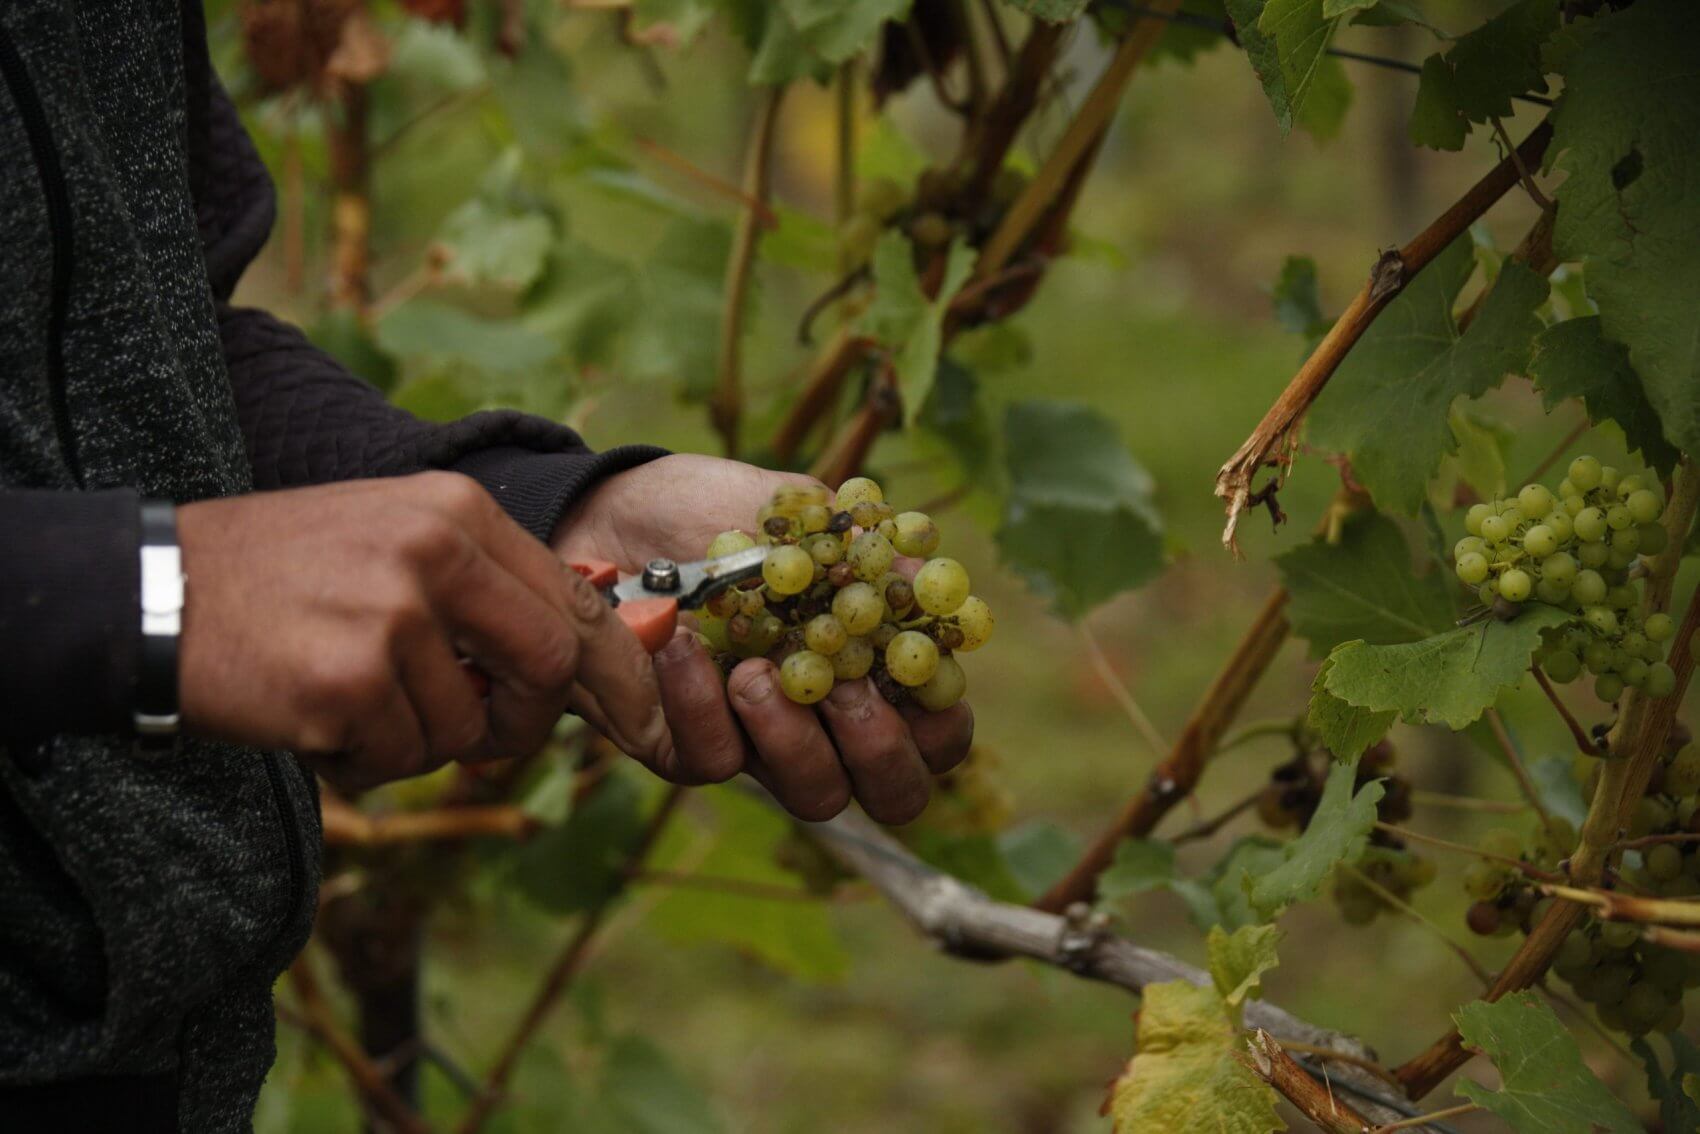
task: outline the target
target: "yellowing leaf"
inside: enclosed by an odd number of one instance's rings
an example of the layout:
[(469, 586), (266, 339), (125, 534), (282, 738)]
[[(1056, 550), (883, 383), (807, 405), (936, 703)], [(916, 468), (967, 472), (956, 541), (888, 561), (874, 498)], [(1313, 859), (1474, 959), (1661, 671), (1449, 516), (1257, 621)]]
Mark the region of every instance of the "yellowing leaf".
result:
[(1115, 1134), (1176, 1134), (1185, 1130), (1215, 1134), (1269, 1134), (1287, 1129), (1275, 1111), (1275, 1092), (1239, 1058), (1239, 1035), (1217, 990), (1181, 981), (1147, 986), (1139, 1016), (1136, 1054), (1113, 1086), (1108, 1108)]

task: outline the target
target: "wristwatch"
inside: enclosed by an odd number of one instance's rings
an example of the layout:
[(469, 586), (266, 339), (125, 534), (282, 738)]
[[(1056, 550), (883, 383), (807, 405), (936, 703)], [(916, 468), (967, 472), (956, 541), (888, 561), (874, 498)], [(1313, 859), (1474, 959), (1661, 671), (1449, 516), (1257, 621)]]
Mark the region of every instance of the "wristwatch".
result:
[(136, 732), (143, 737), (168, 737), (177, 734), (180, 721), (178, 694), (178, 654), (186, 585), (176, 531), (174, 504), (166, 501), (144, 500), (140, 506), (140, 550), (141, 640), (133, 721)]

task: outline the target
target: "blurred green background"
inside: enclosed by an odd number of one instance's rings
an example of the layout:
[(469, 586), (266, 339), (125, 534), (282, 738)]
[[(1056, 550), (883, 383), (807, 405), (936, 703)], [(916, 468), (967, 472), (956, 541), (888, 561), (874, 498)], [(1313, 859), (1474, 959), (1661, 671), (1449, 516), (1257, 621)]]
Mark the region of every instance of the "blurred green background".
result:
[[(482, 8), (461, 35), (374, 6), (392, 61), (372, 90), (374, 278), (379, 344), (404, 347), (371, 363), (413, 409), (446, 416), (482, 405), (515, 405), (570, 421), (598, 448), (638, 441), (716, 453), (703, 408), (683, 395), (711, 379), (721, 264), (736, 204), (656, 157), (648, 142), (735, 182), (752, 109), (745, 51), (715, 26), (683, 46), (634, 47), (620, 39), (618, 14), (542, 6), (519, 64), (494, 59)], [(1338, 310), (1358, 287), (1378, 251), (1410, 237), (1499, 157), (1480, 130), (1460, 156), (1414, 150), (1404, 137), (1415, 78), (1348, 63), (1357, 93), (1339, 138), (1281, 137), (1246, 61), (1225, 42), (1187, 64), (1169, 58), (1137, 74), (1077, 215), (1078, 254), (1056, 264), (1011, 332), (977, 333), (963, 343), (991, 407), (1037, 395), (1081, 400), (1109, 417), (1155, 481), (1173, 555), (1161, 578), (1094, 611), (1087, 627), (1164, 738), (1172, 737), (1276, 579), (1269, 556), (1308, 537), (1339, 479), (1318, 455), (1303, 455), (1281, 500), (1292, 521), (1274, 534), (1260, 512), (1243, 526), (1244, 562), (1223, 552), (1213, 476), (1293, 373), (1304, 344), (1273, 320), (1269, 290), (1288, 254), (1315, 257), (1324, 311)], [(1131, 1052), (1133, 998), (1026, 964), (970, 964), (938, 954), (871, 893), (848, 885), (823, 907), (841, 955), (786, 973), (736, 947), (693, 939), (676, 890), (641, 885), (613, 919), (584, 975), (522, 1065), (511, 1107), (490, 1130), (973, 1131), (1050, 1134), (1106, 1129), (1097, 1106)], [(947, 540), (999, 614), (998, 637), (966, 665), (984, 758), (1012, 797), (1017, 836), (1090, 838), (1143, 781), (1156, 759), (1091, 666), (1079, 634), (998, 564), (991, 493), (938, 512)], [(1392, 1062), (1428, 1044), (1479, 986), (1433, 929), (1390, 915), (1363, 929), (1344, 927), (1326, 900), (1289, 913), (1283, 966), (1265, 981), (1268, 997), (1307, 1018), (1360, 1035)], [(569, 929), (494, 882), (507, 848), (497, 847), (432, 919), (425, 994), (430, 1038), (453, 1063), (481, 1072)], [(408, 343), (426, 320), (391, 322), (419, 298), (421, 265), (449, 215), (479, 193), (517, 142), (525, 162), (504, 190), (544, 212), (553, 273), (638, 271), (639, 285), (609, 301), (578, 284), (567, 303), (537, 306), (450, 284), (427, 296), (490, 318), (486, 366)], [(238, 298), (279, 311), (327, 337), (328, 169), (319, 113), (300, 96), (267, 97), (247, 74), (235, 4), (213, 5), (210, 18), (222, 69), (284, 190), (284, 221)], [(809, 353), (794, 342), (799, 312), (832, 278), (764, 258), (746, 351), (752, 437), (777, 418)], [(339, 1069), (287, 1026), (258, 1118), (261, 1131), (353, 1129), (358, 1122)], [(831, 218), (832, 92), (804, 85), (788, 96), (775, 149), (777, 200), (803, 217)], [(1398, 727), (1399, 768), (1425, 791), (1512, 801), (1516, 790), (1500, 762), (1460, 735)], [(956, 128), (922, 84), (861, 125), (865, 161), (899, 150), (895, 134), (938, 161), (953, 154)], [(962, 474), (935, 446), (894, 431), (876, 446), (868, 468), (899, 502), (925, 501), (958, 487)], [(1508, 429), (1511, 476), (1529, 471), (1581, 418), (1569, 407), (1548, 420), (1524, 382), (1514, 379), (1477, 409)], [(1161, 831), (1172, 832), (1245, 796), (1289, 751), (1273, 736), (1226, 755)], [(714, 863), (717, 824), (766, 821), (718, 789), (694, 798), (660, 865)], [(1196, 962), (1203, 939), (1173, 896), (1152, 893), (1123, 908), (1125, 933)], [(1440, 854), (1441, 879), (1414, 900), (1437, 927), (1495, 966), (1514, 943), (1467, 939), (1459, 859)], [(1066, 53), (1056, 106), (1023, 143), (1029, 158), (1045, 153), (1106, 56), (1084, 30)], [(1289, 643), (1241, 716), (1244, 723), (1300, 712), (1315, 669), (1300, 643)], [(1505, 715), (1531, 758), (1567, 751), (1539, 697), (1518, 699)], [(1423, 805), (1410, 826), (1465, 841), (1506, 816)], [(1481, 225), (1480, 241), (1508, 250), (1537, 215), (1532, 202), (1514, 192)], [(1345, 45), (1420, 61), (1409, 29), (1351, 28)], [(1578, 1028), (1594, 1066), (1618, 1090), (1637, 1096), (1641, 1071)], [(1181, 852), (1183, 869), (1202, 869), (1258, 821), (1249, 814)], [(433, 1115), (454, 1114), (460, 1095), (447, 1074), (429, 1069), (424, 1082)], [(596, 1096), (619, 1089), (652, 1100), (651, 1113), (613, 1118)], [(510, 356), (515, 326), (552, 344), (544, 360)], [(620, 320), (671, 322), (687, 332), (649, 343)], [(1443, 28), (1481, 18), (1462, 2), (1426, 6)], [(1589, 450), (1621, 458), (1621, 441), (1595, 431)], [(1519, 137), (1536, 121), (1526, 108), (1507, 127)], [(739, 899), (741, 916), (765, 918), (761, 900)], [(1576, 693), (1590, 720), (1602, 708)]]

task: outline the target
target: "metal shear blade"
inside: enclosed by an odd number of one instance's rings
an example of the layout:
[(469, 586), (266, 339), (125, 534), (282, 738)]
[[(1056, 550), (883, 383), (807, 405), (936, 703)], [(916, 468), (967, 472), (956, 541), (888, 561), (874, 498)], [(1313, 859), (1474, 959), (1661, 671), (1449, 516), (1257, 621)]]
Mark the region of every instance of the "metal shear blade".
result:
[(617, 602), (661, 598), (674, 599), (681, 609), (698, 609), (719, 592), (746, 580), (760, 576), (768, 548), (757, 546), (722, 557), (684, 563), (663, 559), (652, 560), (641, 573), (612, 587), (612, 594)]

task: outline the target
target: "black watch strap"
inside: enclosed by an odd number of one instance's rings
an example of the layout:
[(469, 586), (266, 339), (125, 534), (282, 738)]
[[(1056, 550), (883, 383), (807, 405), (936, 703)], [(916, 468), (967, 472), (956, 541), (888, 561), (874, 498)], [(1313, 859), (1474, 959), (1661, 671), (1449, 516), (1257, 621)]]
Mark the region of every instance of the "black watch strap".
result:
[(174, 504), (165, 501), (147, 500), (140, 505), (141, 557), (141, 639), (134, 716), (135, 731), (144, 736), (168, 736), (176, 734), (179, 724), (178, 673), (179, 643), (185, 586), (176, 529)]

